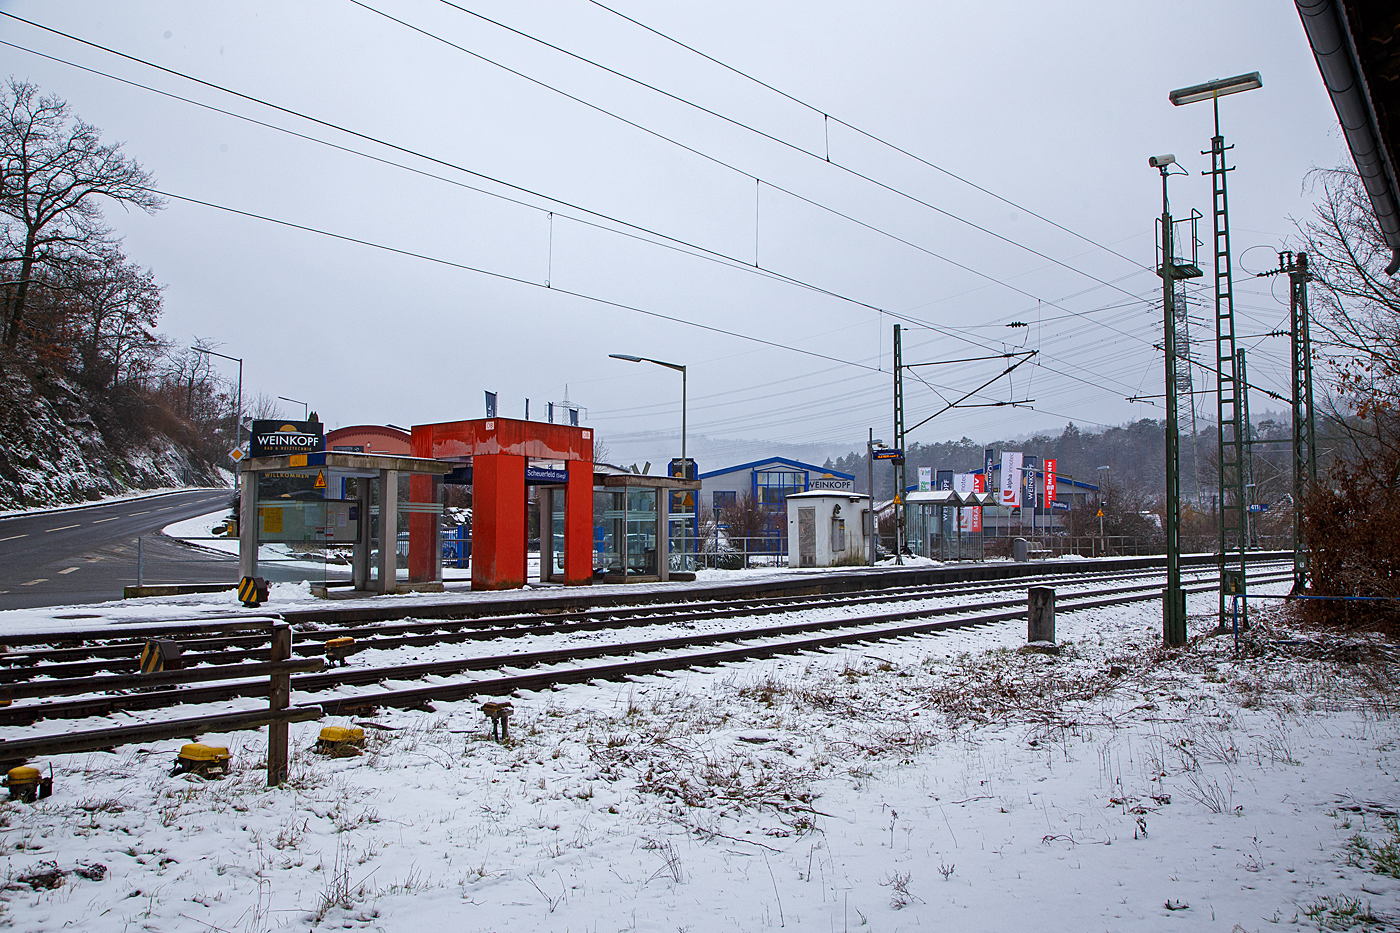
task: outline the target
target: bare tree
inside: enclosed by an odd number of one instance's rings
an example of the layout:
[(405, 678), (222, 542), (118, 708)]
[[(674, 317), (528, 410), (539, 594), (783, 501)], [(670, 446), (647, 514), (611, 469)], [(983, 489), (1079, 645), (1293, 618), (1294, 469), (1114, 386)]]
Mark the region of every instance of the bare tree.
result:
[(716, 515), (717, 522), (725, 528), (727, 537), (732, 540), (736, 538), (744, 540), (744, 565), (747, 566), (748, 552), (752, 549), (753, 539), (762, 535), (769, 527), (773, 514), (769, 507), (758, 501), (751, 491), (744, 491), (731, 503), (722, 507)]
[(0, 219), (0, 257), (18, 264), (18, 277), (5, 294), (8, 306), (4, 324), (4, 349), (14, 351), (24, 322), (31, 281), (36, 265), (57, 265), (75, 255), (90, 253), (105, 243), (109, 234), (97, 202), (104, 197), (154, 213), (165, 202), (150, 189), (154, 179), (140, 165), (122, 154), (120, 144), (103, 144), (98, 128), (73, 117), (66, 102), (54, 95), (40, 96), (37, 86), (10, 78), (7, 90), (0, 93)]
[(162, 311), (161, 286), (155, 282), (153, 273), (131, 262), (118, 250), (114, 248), (89, 257), (74, 268), (76, 280), (67, 292), (75, 321), (83, 368), (91, 383), (116, 386), (128, 370), (141, 367), (161, 347), (153, 331)]
[(1311, 583), (1316, 594), (1350, 599), (1309, 602), (1305, 609), (1328, 622), (1375, 623), (1396, 628), (1395, 600), (1400, 599), (1400, 560), (1394, 545), (1400, 538), (1400, 285), (1383, 273), (1389, 254), (1361, 182), (1354, 172), (1340, 169), (1313, 174), (1324, 195), (1313, 220), (1302, 227), (1318, 288), (1314, 290), (1321, 352), (1334, 372), (1337, 397), (1332, 414), (1347, 440), (1344, 450), (1337, 451), (1329, 478), (1304, 495), (1304, 522), (1311, 560)]
[(1358, 175), (1349, 169), (1315, 171), (1311, 177), (1321, 186), (1324, 195), (1313, 219), (1302, 227), (1310, 258), (1312, 273), (1318, 285), (1313, 292), (1319, 349), (1336, 375), (1336, 388), (1346, 409), (1336, 413), (1344, 422), (1350, 414), (1370, 424), (1370, 443), (1397, 449), (1396, 423), (1400, 410), (1400, 284), (1382, 271), (1391, 256)]

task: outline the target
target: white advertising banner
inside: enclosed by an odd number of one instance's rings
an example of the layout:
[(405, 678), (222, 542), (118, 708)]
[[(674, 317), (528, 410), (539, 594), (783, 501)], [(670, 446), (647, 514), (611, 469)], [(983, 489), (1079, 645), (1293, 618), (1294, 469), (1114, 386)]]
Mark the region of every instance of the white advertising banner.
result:
[(932, 489), (932, 467), (918, 467), (918, 491), (928, 491)]
[(1003, 452), (1001, 460), (1000, 493), (1000, 503), (1003, 507), (1010, 508), (1020, 507), (1022, 503), (1022, 482), (1023, 454), (1019, 452)]
[[(982, 509), (978, 507), (959, 508), (959, 526), (961, 531), (965, 533), (980, 533), (982, 529)], [(980, 474), (966, 473), (954, 474), (953, 489), (959, 493), (984, 492), (984, 479)]]

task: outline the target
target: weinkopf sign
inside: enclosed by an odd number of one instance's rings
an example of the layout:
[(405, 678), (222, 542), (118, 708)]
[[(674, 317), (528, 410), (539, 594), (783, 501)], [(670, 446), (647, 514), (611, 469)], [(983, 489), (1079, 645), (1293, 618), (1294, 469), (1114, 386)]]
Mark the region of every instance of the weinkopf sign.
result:
[(276, 420), (256, 420), (252, 423), (250, 457), (280, 456), (290, 454), (319, 452), (325, 449), (322, 423), (313, 421), (295, 422)]

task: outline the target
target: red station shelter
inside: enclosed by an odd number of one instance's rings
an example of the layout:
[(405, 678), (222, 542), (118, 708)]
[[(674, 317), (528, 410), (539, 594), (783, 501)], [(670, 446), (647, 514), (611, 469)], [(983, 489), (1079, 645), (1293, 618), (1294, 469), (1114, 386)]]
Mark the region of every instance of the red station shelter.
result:
[[(471, 583), (473, 591), (524, 587), (527, 576), (527, 469), (531, 460), (564, 464), (566, 480), (554, 483), (551, 495), (565, 497), (564, 584), (581, 585), (592, 582), (593, 512), (593, 444), (592, 429), (499, 417), (413, 426), (411, 430), (412, 456), (471, 464), (473, 493)], [(428, 511), (409, 511), (410, 580), (432, 575), (431, 561), (436, 557), (436, 515)], [(433, 476), (410, 477), (410, 502), (434, 502)]]

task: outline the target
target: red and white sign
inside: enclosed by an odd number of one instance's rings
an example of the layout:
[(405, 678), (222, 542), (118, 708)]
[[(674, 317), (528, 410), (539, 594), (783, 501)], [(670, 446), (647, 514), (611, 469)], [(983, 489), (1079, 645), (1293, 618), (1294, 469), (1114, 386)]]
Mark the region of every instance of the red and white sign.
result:
[(1054, 507), (1050, 504), (1055, 501), (1057, 488), (1057, 459), (1047, 457), (1044, 461), (1045, 481), (1045, 500), (1047, 510)]
[(1019, 452), (1003, 452), (1001, 462), (1000, 502), (1003, 507), (1010, 508), (1020, 507), (1022, 501), (1022, 490), (1023, 454)]

